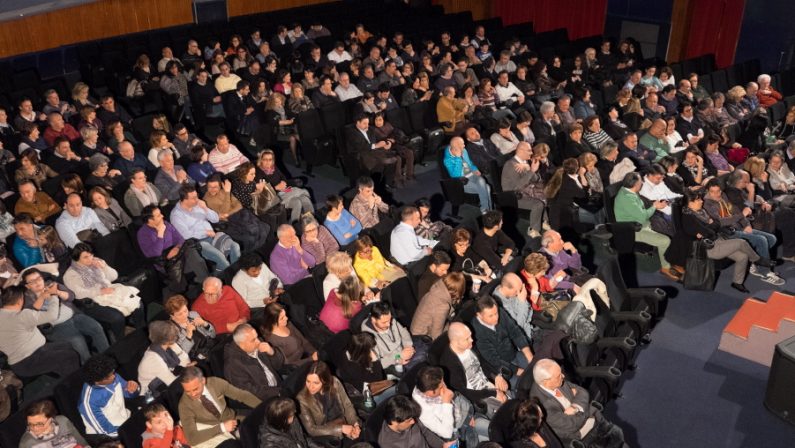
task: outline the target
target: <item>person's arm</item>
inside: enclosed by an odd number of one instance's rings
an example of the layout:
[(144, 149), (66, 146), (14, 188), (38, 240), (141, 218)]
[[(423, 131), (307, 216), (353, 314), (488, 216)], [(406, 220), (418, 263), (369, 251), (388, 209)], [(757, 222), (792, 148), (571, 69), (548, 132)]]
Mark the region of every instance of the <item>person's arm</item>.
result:
[(241, 402), (253, 409), (261, 404), (261, 400), (251, 393), (236, 387), (221, 378), (216, 378), (214, 384), (217, 388), (218, 392), (222, 393), (223, 395), (239, 402)]
[(74, 292), (76, 298), (81, 299), (94, 297), (99, 295), (102, 288), (98, 286), (91, 288), (85, 287), (82, 279), (78, 273), (72, 269), (67, 269), (67, 270), (63, 278), (64, 283), (68, 288)]
[(103, 274), (106, 278), (108, 281), (112, 283), (114, 281), (118, 278), (118, 273), (114, 268), (109, 265), (103, 260), (102, 259), (103, 264), (102, 269)]
[(91, 209), (87, 209), (89, 212), (89, 218), (95, 229), (102, 235), (106, 235), (110, 233), (110, 232), (107, 228), (101, 221), (95, 212)]
[(238, 314), (243, 317), (247, 322), (251, 317), (251, 312), (250, 308), (237, 291), (230, 287), (232, 296), (235, 302), (235, 305), (238, 311)]
[(56, 222), (55, 227), (58, 234), (61, 239), (67, 247), (72, 248), (80, 242), (76, 234), (70, 227), (67, 221), (63, 219), (59, 218)]

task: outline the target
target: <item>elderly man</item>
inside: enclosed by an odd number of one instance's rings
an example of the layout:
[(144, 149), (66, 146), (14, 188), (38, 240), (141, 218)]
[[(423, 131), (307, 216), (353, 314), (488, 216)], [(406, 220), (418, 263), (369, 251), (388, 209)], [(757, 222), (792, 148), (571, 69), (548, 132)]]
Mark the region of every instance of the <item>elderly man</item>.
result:
[(51, 112), (48, 116), (48, 125), (43, 134), (43, 138), (51, 147), (57, 137), (65, 137), (70, 142), (78, 140), (80, 136), (79, 132), (71, 125), (65, 122), (63, 117), (60, 112)]
[(469, 107), (464, 99), (456, 98), (456, 89), (452, 86), (446, 86), (442, 92), (443, 93), (437, 104), (436, 111), (438, 122), (443, 124), (443, 129), (446, 134), (451, 135), (459, 135), (462, 131), (467, 122), (465, 114), (469, 111)]
[(240, 257), (240, 245), (223, 232), (216, 232), (211, 225), (220, 221), (217, 213), (209, 208), (205, 202), (199, 199), (195, 186), (189, 185), (183, 185), (179, 191), (179, 203), (175, 206), (170, 215), (170, 221), (184, 239), (195, 238), (200, 244), (203, 258), (214, 263), (216, 271), (221, 272)]
[(221, 280), (216, 277), (207, 277), (202, 284), (202, 292), (194, 302), (191, 310), (198, 313), (205, 320), (211, 323), (219, 334), (231, 333), (241, 324), (246, 323), (251, 317), (250, 309), (246, 303), (234, 289), (230, 286), (222, 284)]
[(388, 373), (399, 377), (404, 372), (420, 362), (424, 361), (426, 357), (426, 347), (425, 343), (419, 344), (420, 354), (415, 349), (415, 344), (409, 331), (394, 318), (389, 303), (380, 301), (372, 305), (369, 319), (364, 320), (361, 325), (361, 331), (370, 333), (374, 335), (376, 343), (374, 350), (384, 370)]
[(361, 97), (363, 94), (358, 87), (350, 82), (350, 77), (348, 73), (342, 72), (339, 76), (339, 83), (334, 91), (339, 99), (339, 100), (343, 102), (352, 99)]
[(557, 283), (556, 287), (559, 289), (571, 289), (578, 290), (577, 285), (585, 282), (591, 277), (587, 270), (582, 265), (581, 257), (576, 248), (571, 242), (565, 242), (557, 231), (553, 230), (548, 230), (543, 235), (541, 241), (541, 252), (547, 257), (550, 263), (550, 268), (547, 276), (550, 280), (554, 279)]
[(110, 233), (92, 209), (83, 206), (81, 197), (76, 193), (72, 193), (68, 195), (65, 205), (65, 209), (56, 221), (55, 227), (60, 238), (68, 247), (72, 248), (82, 241), (90, 240), (94, 238), (96, 232), (103, 236)]
[(284, 357), (281, 351), (276, 351), (270, 344), (261, 341), (255, 328), (246, 323), (238, 325), (233, 334), (233, 341), (224, 347), (224, 377), (233, 385), (254, 395), (263, 401), (282, 395), (279, 371), (284, 363)]
[(234, 440), (239, 418), (233, 408), (227, 406), (226, 397), (241, 402), (254, 409), (261, 404), (261, 400), (251, 393), (234, 386), (222, 378), (216, 377), (205, 378), (199, 367), (192, 366), (186, 368), (180, 377), (180, 382), (184, 392), (179, 402), (178, 409), (181, 423), (187, 440), (193, 448), (212, 448), (217, 447), (227, 441)]
[(14, 215), (18, 215), (22, 213), (26, 213), (30, 215), (36, 223), (43, 223), (47, 220), (61, 211), (61, 207), (46, 193), (38, 190), (32, 179), (24, 179), (18, 183), (20, 199), (16, 202), (14, 210)]
[(635, 166), (642, 170), (647, 169), (656, 158), (657, 154), (639, 143), (637, 134), (633, 132), (628, 132), (621, 141), (620, 150), (620, 161), (626, 158), (629, 158)]
[(555, 104), (550, 101), (544, 101), (539, 108), (540, 117), (532, 122), (531, 128), (536, 138), (536, 143), (546, 143), (550, 148), (550, 152), (554, 154), (557, 148), (557, 140), (560, 129), (560, 120), (555, 111)]
[(560, 119), (561, 124), (564, 128), (568, 129), (568, 127), (574, 124), (577, 120), (571, 107), (571, 98), (568, 94), (564, 94), (558, 98), (557, 103), (556, 109), (556, 113)]
[(60, 113), (65, 120), (68, 120), (78, 112), (75, 107), (69, 103), (60, 99), (58, 92), (54, 89), (49, 89), (44, 92), (43, 96), (45, 100), (45, 103), (42, 108), (42, 112), (46, 114), (50, 114), (54, 112)]
[(466, 179), (463, 187), (465, 192), (478, 195), (479, 199), (481, 212), (486, 212), (492, 208), (491, 195), (491, 191), (489, 186), (486, 182), (479, 169), (470, 158), (466, 149), (464, 141), (461, 137), (453, 137), (450, 142), (450, 145), (444, 150), (443, 163), (446, 170), (451, 178), (462, 178)]
[(428, 255), (432, 252), (432, 248), (438, 244), (438, 241), (430, 240), (416, 235), (415, 229), (420, 223), (420, 212), (416, 207), (408, 206), (401, 211), (401, 222), (392, 230), (390, 238), (390, 247), (391, 253), (397, 262), (404, 266), (417, 261)]
[(188, 185), (195, 186), (196, 182), (188, 176), (183, 167), (175, 164), (173, 153), (170, 149), (163, 149), (158, 152), (157, 159), (160, 164), (160, 166), (154, 179), (154, 184), (161, 193), (165, 199), (171, 202), (175, 202), (179, 200), (179, 192), (182, 187)]
[(309, 276), (309, 269), (315, 266), (316, 262), (315, 258), (308, 252), (303, 249), (297, 236), (294, 227), (288, 224), (282, 224), (277, 230), (277, 234), (278, 242), (274, 248), (270, 255), (269, 263), (273, 271), (282, 281), (286, 285), (291, 285), (308, 276)]
[(512, 385), (516, 386), (519, 378), (533, 359), (534, 354), (531, 349), (530, 344), (521, 327), (508, 315), (506, 311), (499, 308), (494, 298), (488, 295), (478, 298), (476, 305), (476, 315), (470, 323), (474, 331), (477, 348), (492, 371), (499, 372), (511, 381)]
[(643, 111), (644, 113), (644, 117), (651, 120), (655, 120), (660, 119), (664, 117), (666, 113), (665, 107), (659, 104), (659, 98), (658, 93), (648, 93), (644, 101)]
[(615, 198), (614, 211), (616, 222), (636, 222), (641, 224), (641, 230), (635, 232), (635, 240), (656, 247), (661, 267), (660, 273), (672, 280), (679, 281), (683, 272), (671, 269), (671, 267), (664, 255), (671, 243), (669, 236), (656, 232), (651, 228), (650, 219), (656, 210), (661, 210), (669, 205), (667, 201), (657, 200), (647, 208), (638, 194), (643, 184), (640, 174), (631, 171), (623, 178), (622, 187)]
[(502, 169), (501, 182), (503, 191), (513, 191), (518, 194), (518, 208), (530, 211), (530, 225), (529, 236), (533, 238), (540, 236), (546, 203), (541, 198), (545, 197), (543, 190), (543, 180), (538, 172), (540, 165), (540, 161), (533, 157), (532, 147), (526, 142), (520, 142), (516, 148), (514, 157), (507, 161)]
[[(358, 192), (352, 201), (349, 208), (350, 212), (361, 224), (363, 229), (369, 229), (380, 225), (382, 220), (382, 215), (386, 215), (389, 211), (389, 205), (384, 202), (381, 197), (374, 192), (374, 183), (371, 177), (367, 176), (361, 176), (357, 182)], [(386, 226), (391, 229), (394, 225), (393, 221), (384, 216)]]
[(666, 138), (666, 122), (662, 119), (656, 119), (646, 133), (639, 139), (639, 144), (653, 151), (656, 155), (653, 161), (658, 161), (662, 158), (668, 155), (670, 150)]
[(211, 151), (208, 156), (208, 160), (213, 167), (218, 171), (224, 174), (228, 174), (242, 164), (249, 161), (239, 150), (236, 146), (230, 143), (228, 138), (225, 134), (221, 134), (216, 137), (216, 145)]
[(763, 107), (768, 108), (777, 102), (782, 100), (782, 95), (771, 86), (771, 77), (767, 74), (760, 74), (757, 79), (758, 85), (758, 89), (756, 92), (756, 96), (758, 100), (758, 104)]
[(114, 163), (113, 168), (119, 170), (124, 177), (128, 179), (132, 176), (133, 170), (137, 168), (146, 171), (155, 169), (154, 167), (144, 154), (135, 152), (133, 145), (129, 141), (119, 142), (118, 148), (119, 156)]
[(568, 445), (574, 440), (581, 440), (585, 446), (616, 447), (625, 447), (623, 432), (619, 427), (606, 420), (598, 410), (591, 406), (587, 390), (573, 383), (566, 381), (559, 365), (554, 361), (547, 359), (540, 359), (533, 368), (534, 383), (531, 388), (530, 396), (539, 400), (546, 412), (546, 420), (551, 428), (564, 444)]

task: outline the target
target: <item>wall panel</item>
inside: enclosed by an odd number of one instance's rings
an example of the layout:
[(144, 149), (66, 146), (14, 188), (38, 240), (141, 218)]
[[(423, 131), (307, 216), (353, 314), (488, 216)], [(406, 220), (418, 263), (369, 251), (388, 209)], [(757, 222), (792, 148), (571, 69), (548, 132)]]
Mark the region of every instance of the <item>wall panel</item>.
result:
[(474, 20), (480, 20), (493, 17), (493, 0), (434, 0), (432, 3), (442, 5), (447, 13), (453, 13), (465, 11), (471, 11)]
[(227, 9), (229, 17), (251, 14), (266, 12), (322, 3), (327, 3), (338, 0), (227, 0)]
[(61, 46), (108, 37), (190, 23), (193, 23), (192, 0), (104, 0), (98, 2), (62, 9), (48, 13), (34, 15), (17, 20), (0, 23), (0, 58), (53, 48)]

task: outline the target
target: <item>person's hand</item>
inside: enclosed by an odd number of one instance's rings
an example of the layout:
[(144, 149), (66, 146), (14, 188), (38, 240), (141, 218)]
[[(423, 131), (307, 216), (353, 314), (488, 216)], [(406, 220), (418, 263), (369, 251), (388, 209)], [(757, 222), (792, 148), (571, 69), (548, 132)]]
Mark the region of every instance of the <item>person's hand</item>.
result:
[(232, 185), (230, 180), (226, 179), (223, 183), (223, 191), (226, 193), (230, 193), (231, 191)]
[(197, 203), (200, 208), (207, 210), (208, 208), (208, 207), (205, 201), (201, 199), (199, 199)]
[(269, 356), (273, 356), (275, 352), (274, 351), (274, 350), (270, 344), (266, 342), (261, 342), (258, 347), (258, 350), (263, 353), (267, 353)]
[(495, 385), (497, 390), (501, 392), (507, 392), (509, 389), (509, 385), (507, 381), (500, 375), (495, 376)]
[(255, 186), (255, 191), (258, 192), (262, 192), (265, 187), (264, 180), (261, 181), (256, 183)]
[(401, 361), (403, 364), (407, 364), (415, 354), (415, 349), (412, 347), (405, 347), (401, 352)]
[(224, 422), (223, 424), (226, 430), (226, 432), (230, 433), (234, 432), (238, 425), (238, 424), (237, 420), (233, 419)]
[(481, 176), (481, 172), (478, 170), (477, 170), (472, 173), (478, 176)]
[(280, 181), (274, 188), (275, 190), (280, 191), (285, 190), (283, 189), (287, 188), (287, 185), (285, 181)]
[(518, 368), (516, 374), (517, 377), (521, 376), (524, 372), (524, 369), (522, 368)]
[(352, 233), (348, 232), (343, 235), (344, 237), (344, 238), (348, 239), (352, 237)]
[(249, 115), (253, 113), (254, 112), (254, 108), (249, 106), (246, 110), (245, 115)]
[(109, 287), (105, 288), (102, 288), (100, 291), (101, 295), (105, 295), (112, 294), (114, 291), (114, 289)]
[(697, 165), (700, 167), (702, 167), (704, 162), (702, 156), (698, 155), (697, 158)]
[(763, 203), (762, 206), (763, 211), (771, 211), (773, 207), (772, 206), (771, 204), (767, 203)]
[(106, 264), (104, 261), (98, 258), (93, 258), (95, 259), (91, 262), (94, 267), (102, 269)]
[(179, 251), (179, 246), (174, 246), (168, 253), (166, 256), (167, 259), (172, 259), (178, 255)]
[(428, 255), (432, 254), (433, 251), (432, 248), (428, 247), (425, 247), (424, 249), (424, 253), (425, 251), (426, 255)]
[(577, 414), (578, 410), (572, 406), (570, 406), (564, 410), (564, 413), (567, 415), (573, 415)]
[(506, 266), (509, 263), (510, 259), (510, 254), (507, 253), (502, 256), (500, 261), (502, 266)]
[(164, 419), (165, 417), (166, 426), (167, 430), (173, 430), (174, 426), (174, 422), (172, 417), (171, 417), (170, 413), (166, 413)]
[(586, 168), (582, 166), (578, 169), (578, 175), (580, 176), (584, 176), (586, 172)]
[(496, 399), (500, 401), (501, 403), (505, 403), (507, 400), (507, 396), (504, 391), (497, 390), (496, 393)]
[(177, 182), (182, 183), (186, 182), (188, 177), (186, 172), (183, 170), (177, 170), (176, 173)]
[(568, 251), (571, 253), (576, 253), (577, 251), (576, 247), (570, 242), (565, 242), (563, 246), (563, 249)]
[(743, 216), (746, 217), (750, 216), (753, 212), (749, 207), (745, 207), (742, 211)]
[(654, 206), (657, 210), (661, 210), (665, 208), (668, 204), (666, 201), (662, 200), (658, 200), (654, 202)]
[(747, 234), (751, 234), (753, 231), (752, 227), (750, 225), (743, 228), (743, 232)]
[(112, 169), (108, 171), (108, 175), (109, 177), (113, 177), (117, 176), (122, 175), (121, 171), (117, 169)]
[(352, 439), (356, 439), (353, 435), (354, 427), (353, 425), (347, 425), (343, 424), (341, 430), (342, 433), (347, 437)]
[(216, 234), (216, 232), (211, 229), (207, 229), (209, 230), (205, 230), (205, 234), (209, 237), (214, 237)]
[(527, 171), (531, 169), (531, 164), (518, 163), (516, 164), (515, 165), (515, 170), (517, 173), (521, 173)]
[(530, 168), (533, 172), (537, 172), (539, 168), (541, 163), (539, 159), (536, 158), (532, 160), (532, 161), (530, 164)]
[(128, 393), (134, 393), (140, 389), (140, 388), (139, 384), (135, 381), (131, 380), (127, 382), (127, 385), (126, 389)]

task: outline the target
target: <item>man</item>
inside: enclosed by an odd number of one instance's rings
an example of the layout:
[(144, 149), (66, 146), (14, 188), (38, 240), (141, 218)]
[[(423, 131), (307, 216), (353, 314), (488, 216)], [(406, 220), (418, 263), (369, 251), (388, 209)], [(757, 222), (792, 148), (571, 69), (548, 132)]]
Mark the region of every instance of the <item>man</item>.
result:
[(110, 233), (92, 209), (83, 206), (81, 197), (76, 193), (72, 193), (67, 196), (64, 210), (56, 221), (55, 226), (58, 234), (63, 242), (70, 248), (85, 240), (89, 240), (93, 238), (90, 234), (94, 234), (93, 230), (103, 236)]
[(261, 33), (259, 29), (254, 29), (251, 33), (248, 40), (246, 41), (246, 45), (250, 53), (253, 54), (257, 53), (257, 52), (264, 41), (261, 37)]
[(351, 85), (349, 73), (343, 72), (339, 76), (339, 83), (334, 90), (339, 100), (340, 101), (344, 102), (350, 99), (359, 98), (364, 94), (353, 83)]
[(251, 393), (259, 399), (264, 401), (282, 394), (279, 370), (283, 367), (284, 357), (281, 351), (276, 351), (270, 344), (261, 341), (255, 328), (244, 322), (233, 331), (233, 340), (224, 347), (224, 377), (234, 386)]
[(651, 206), (646, 207), (638, 193), (642, 187), (641, 175), (635, 172), (631, 172), (626, 174), (622, 182), (622, 187), (615, 198), (614, 209), (615, 218), (617, 222), (636, 222), (641, 224), (641, 230), (635, 232), (635, 240), (656, 247), (661, 268), (660, 273), (671, 280), (679, 281), (683, 273), (672, 269), (665, 257), (665, 253), (670, 245), (670, 238), (653, 230), (650, 224), (650, 219), (656, 210), (661, 210), (669, 204), (665, 201), (661, 200), (654, 201)]
[(757, 79), (758, 85), (758, 89), (756, 92), (756, 96), (758, 100), (758, 104), (763, 107), (768, 108), (783, 98), (781, 94), (771, 87), (771, 77), (767, 74), (760, 74)]
[(460, 135), (468, 121), (465, 114), (469, 111), (469, 107), (464, 99), (456, 98), (456, 89), (452, 86), (447, 86), (442, 91), (443, 95), (438, 100), (436, 109), (437, 121), (441, 124), (446, 134), (451, 135)]
[[(363, 176), (358, 179), (357, 184), (358, 192), (352, 201), (349, 208), (350, 213), (361, 223), (363, 229), (367, 229), (377, 227), (385, 227), (381, 225), (382, 215), (388, 214), (389, 210), (389, 205), (384, 202), (381, 197), (374, 192), (374, 183), (371, 177), (367, 176)], [(391, 219), (385, 218), (384, 222), (388, 229), (391, 229), (394, 225)], [(383, 231), (379, 233), (387, 233)]]
[(241, 79), (237, 74), (232, 73), (230, 63), (224, 62), (219, 65), (220, 74), (213, 83), (218, 93), (222, 95), (226, 92), (234, 91)]
[(639, 144), (637, 133), (629, 132), (622, 138), (620, 149), (620, 159), (629, 158), (639, 170), (644, 170), (648, 169), (657, 157), (657, 153), (644, 146)]
[(666, 138), (666, 124), (665, 120), (659, 118), (654, 120), (648, 131), (639, 139), (639, 144), (655, 152), (655, 156), (654, 161), (657, 162), (668, 154), (669, 147)]
[(378, 445), (382, 448), (448, 448), (457, 444), (457, 440), (446, 442), (422, 424), (420, 420), (421, 410), (420, 406), (410, 398), (402, 395), (397, 395), (390, 398), (385, 406), (384, 417), (378, 437)]
[(379, 85), (376, 96), (375, 101), (376, 106), (384, 113), (396, 109), (400, 107), (397, 101), (391, 93), (389, 85), (387, 83), (383, 83)]
[(300, 24), (296, 22), (291, 27), (287, 34), (289, 39), (292, 44), (293, 48), (299, 48), (302, 44), (310, 42), (304, 33)]
[(490, 139), (483, 139), (479, 132), (478, 128), (471, 124), (464, 132), (464, 136), (466, 140), (465, 148), (473, 162), (487, 174), (491, 174), (491, 162), (495, 161), (499, 164), (502, 158), (501, 152)]
[(361, 325), (361, 331), (373, 334), (376, 344), (374, 350), (383, 369), (389, 374), (400, 377), (404, 371), (411, 369), (415, 365), (425, 360), (426, 356), (425, 344), (421, 344), (421, 353), (416, 352), (413, 339), (408, 330), (393, 318), (391, 307), (388, 302), (379, 301), (372, 305), (369, 318), (363, 321)]
[(502, 307), (513, 320), (523, 331), (528, 340), (532, 343), (536, 342), (534, 335), (539, 331), (532, 323), (533, 309), (527, 299), (528, 292), (521, 278), (515, 273), (510, 272), (505, 274), (501, 280), (499, 285), (495, 288), (493, 295), (499, 300)]
[(357, 84), (358, 89), (363, 92), (367, 92), (376, 93), (379, 83), (375, 76), (374, 68), (370, 65), (364, 65), (364, 67), (362, 70), (362, 75), (359, 80)]
[(38, 311), (31, 309), (24, 309), (24, 301), (25, 289), (21, 286), (10, 286), (3, 291), (0, 297), (1, 304), (0, 313), (0, 349), (7, 357), (11, 370), (19, 376), (28, 378), (50, 373), (63, 377), (78, 369), (80, 365), (79, 356), (68, 342), (62, 341), (48, 343), (38, 327), (55, 322), (58, 318), (60, 308), (59, 299), (52, 296), (43, 298), (46, 305), (46, 311)]
[(582, 264), (581, 257), (576, 248), (571, 242), (565, 242), (557, 231), (553, 230), (547, 230), (543, 235), (541, 241), (541, 252), (548, 258), (550, 265), (547, 277), (553, 279), (557, 282), (556, 289), (573, 289), (577, 292), (577, 285), (585, 282), (590, 276)]
[(432, 249), (439, 241), (429, 240), (416, 235), (415, 230), (420, 222), (420, 212), (416, 207), (408, 206), (401, 211), (401, 222), (392, 230), (390, 238), (390, 247), (391, 253), (397, 262), (404, 266), (419, 260), (432, 253)]
[(625, 84), (624, 83), (624, 88), (632, 91), (634, 87), (641, 83), (641, 79), (643, 74), (641, 70), (636, 70), (632, 71), (629, 78)]
[(564, 94), (559, 97), (557, 101), (556, 108), (556, 113), (560, 120), (561, 126), (565, 129), (569, 129), (569, 132), (571, 132), (570, 127), (575, 124), (577, 120), (571, 107), (571, 98), (568, 94)]
[(198, 137), (189, 131), (183, 123), (177, 123), (174, 127), (174, 135), (175, 137), (172, 142), (174, 145), (181, 159), (185, 157), (190, 157), (192, 148), (198, 145), (202, 145), (205, 143)]
[(666, 85), (663, 89), (658, 99), (658, 103), (665, 108), (665, 116), (676, 115), (680, 107), (678, 99), (676, 95), (676, 87), (672, 85)]
[(668, 205), (659, 211), (666, 216), (666, 219), (671, 219), (672, 209), (670, 203), (683, 195), (675, 193), (668, 188), (664, 181), (666, 174), (666, 169), (658, 164), (653, 164), (650, 169), (644, 177), (643, 185), (639, 193), (641, 196), (651, 201), (662, 200), (666, 201)]
[(184, 239), (194, 238), (199, 242), (203, 258), (214, 263), (217, 272), (221, 272), (240, 257), (240, 245), (223, 232), (216, 232), (211, 225), (220, 221), (217, 213), (209, 208), (206, 203), (198, 198), (198, 194), (195, 187), (191, 185), (183, 185), (179, 191), (179, 203), (175, 206), (170, 215), (170, 221)]
[(438, 281), (447, 274), (452, 261), (447, 252), (440, 250), (435, 250), (431, 253), (431, 257), (427, 268), (420, 277), (418, 281), (418, 293), (417, 297), (421, 298), (430, 290), (434, 283)]
[(192, 310), (198, 313), (205, 320), (213, 324), (217, 334), (224, 334), (233, 332), (239, 325), (247, 322), (251, 316), (249, 307), (236, 291), (230, 286), (222, 284), (221, 280), (216, 277), (207, 277), (202, 284), (202, 293), (193, 303)]
[(56, 299), (60, 304), (57, 320), (51, 322), (52, 328), (42, 330), (48, 341), (52, 342), (67, 341), (79, 355), (81, 364), (85, 362), (92, 356), (87, 343), (90, 341), (95, 353), (101, 353), (108, 349), (109, 343), (102, 327), (97, 321), (76, 309), (74, 305), (75, 294), (61, 284), (53, 282), (45, 283), (42, 272), (35, 268), (23, 271), (22, 280), (26, 288), (25, 297), (25, 309), (32, 309), (43, 313), (47, 311), (50, 305), (50, 299)]
[(388, 140), (377, 141), (373, 130), (369, 128), (369, 119), (366, 114), (362, 114), (355, 118), (355, 126), (347, 130), (347, 136), (346, 140), (349, 153), (354, 154), (358, 154), (362, 164), (370, 171), (378, 171), (383, 170), (387, 185), (395, 186), (395, 179), (400, 168), (400, 158), (391, 151), (392, 147), (392, 142)]
[(507, 105), (512, 110), (516, 111), (522, 109), (533, 112), (533, 108), (527, 103), (524, 93), (509, 80), (509, 73), (506, 71), (501, 71), (498, 76), (495, 88), (500, 103)]
[(279, 58), (283, 58), (287, 57), (292, 50), (293, 46), (288, 37), (288, 31), (286, 27), (280, 24), (277, 28), (277, 32), (275, 36), (271, 39), (270, 45), (271, 49), (277, 54)]
[(60, 113), (64, 120), (68, 120), (77, 113), (76, 108), (72, 105), (65, 101), (60, 100), (58, 92), (54, 89), (49, 89), (44, 92), (45, 105), (42, 108), (42, 112), (46, 114), (56, 113)]
[(557, 149), (557, 141), (560, 130), (560, 120), (555, 112), (555, 104), (550, 101), (545, 101), (540, 105), (539, 110), (540, 115), (539, 119), (533, 121), (531, 128), (536, 138), (536, 143), (545, 143), (550, 147), (550, 151), (553, 155)]
[(501, 51), (498, 59), (494, 67), (494, 71), (498, 73), (505, 72), (511, 74), (515, 72), (517, 68), (516, 64), (511, 60), (511, 52), (508, 50)]
[(124, 177), (129, 179), (133, 174), (133, 170), (138, 169), (145, 171), (153, 170), (154, 167), (144, 154), (135, 152), (133, 145), (128, 141), (119, 143), (118, 148), (119, 156), (114, 163), (113, 168), (119, 170)]
[(65, 137), (70, 143), (79, 139), (80, 135), (73, 126), (65, 122), (63, 117), (60, 112), (53, 112), (48, 115), (48, 125), (43, 134), (44, 139), (48, 145), (53, 146), (56, 138), (59, 137)]
[(18, 187), (20, 198), (15, 204), (14, 213), (17, 216), (22, 213), (26, 213), (30, 215), (36, 223), (43, 223), (53, 216), (61, 212), (61, 207), (46, 193), (38, 190), (32, 179), (24, 179), (18, 183)]
[(234, 433), (237, 428), (238, 422), (235, 410), (227, 406), (226, 397), (240, 402), (254, 409), (261, 404), (261, 400), (249, 392), (240, 389), (232, 385), (224, 379), (216, 377), (205, 378), (199, 367), (191, 366), (185, 369), (180, 377), (180, 382), (184, 392), (179, 402), (178, 409), (181, 423), (188, 441), (193, 448), (211, 448), (216, 447), (227, 441), (236, 439)]
[(617, 426), (606, 420), (599, 411), (591, 406), (589, 394), (587, 390), (573, 383), (566, 381), (559, 365), (554, 361), (547, 359), (542, 359), (537, 362), (533, 369), (534, 383), (531, 388), (530, 396), (539, 400), (546, 412), (546, 421), (551, 428), (564, 444), (569, 444), (574, 440), (581, 440), (585, 446), (616, 447), (628, 447), (624, 442), (623, 431)]
[(189, 87), (190, 100), (194, 111), (199, 118), (214, 117), (223, 117), (224, 113), (222, 105), (222, 98), (212, 82), (209, 82), (210, 78), (210, 73), (206, 70), (201, 68), (197, 73), (195, 82), (191, 83)]
[(745, 86), (746, 94), (741, 101), (741, 105), (747, 109), (752, 112), (756, 110), (760, 105), (758, 94), (759, 90), (759, 85), (755, 82), (750, 82)]
[(270, 43), (266, 41), (263, 41), (256, 50), (252, 51), (252, 53), (256, 53), (254, 58), (262, 65), (266, 65), (267, 61), (271, 58), (276, 58), (276, 54), (272, 52), (270, 47)]
[(453, 78), (456, 82), (457, 88), (461, 88), (468, 83), (474, 87), (479, 85), (479, 81), (473, 69), (469, 67), (469, 64), (466, 58), (462, 57), (457, 60), (456, 69), (453, 74)]
[(343, 62), (349, 61), (353, 59), (351, 55), (345, 50), (345, 44), (341, 41), (336, 41), (334, 48), (327, 55), (327, 59), (335, 64), (339, 64)]
[(692, 103), (686, 102), (680, 102), (680, 113), (676, 120), (676, 131), (691, 145), (697, 145), (705, 135), (705, 132), (699, 119), (695, 117)]
[(614, 182), (613, 177), (613, 172), (616, 171), (617, 165), (616, 161), (619, 155), (618, 145), (613, 142), (606, 142), (599, 151), (600, 158), (597, 162), (597, 167), (604, 184), (608, 185)]
[(696, 104), (696, 101), (691, 90), (691, 85), (689, 79), (681, 79), (678, 84), (678, 89), (676, 95), (680, 105), (686, 102), (692, 104)]
[(451, 178), (466, 178), (463, 188), (466, 193), (477, 194), (479, 198), (479, 204), (481, 212), (484, 213), (492, 208), (491, 194), (491, 190), (478, 167), (469, 157), (463, 138), (455, 136), (450, 141), (450, 145), (444, 149), (445, 152), (443, 160), (444, 167)]
[(318, 89), (316, 89), (311, 98), (313, 103), (316, 108), (324, 108), (340, 102), (340, 100), (333, 87), (333, 80), (328, 76), (323, 75), (320, 80), (320, 85)]
[(504, 192), (513, 191), (518, 195), (518, 208), (530, 211), (530, 229), (528, 235), (532, 238), (539, 238), (546, 205), (539, 197), (544, 197), (543, 188), (543, 181), (539, 173), (540, 161), (533, 157), (532, 147), (526, 142), (520, 142), (516, 148), (514, 157), (507, 161), (503, 167), (501, 177), (501, 184)]
[(400, 86), (405, 84), (406, 80), (401, 74), (397, 67), (395, 60), (390, 60), (385, 63), (384, 71), (380, 73), (378, 77), (378, 81), (381, 86), (386, 84), (388, 88)]
[(506, 267), (513, 257), (512, 256), (516, 249), (515, 242), (502, 231), (503, 219), (503, 215), (501, 211), (497, 210), (490, 210), (482, 215), (482, 226), (481, 231), (476, 234), (473, 241), (472, 246), (473, 251), (480, 257), (487, 262), (491, 269), (501, 269), (512, 270)]
[(376, 44), (370, 49), (369, 56), (365, 58), (362, 62), (362, 66), (372, 66), (375, 73), (378, 73), (384, 70), (385, 66), (385, 62), (381, 56), (381, 49)]
[(507, 313), (499, 308), (493, 297), (486, 295), (478, 299), (476, 305), (476, 315), (470, 323), (474, 331), (477, 349), (492, 371), (500, 373), (510, 380), (511, 384), (515, 387), (519, 379), (533, 359), (533, 354), (528, 340), (523, 331)]
[[(478, 353), (472, 350), (473, 344), (472, 333), (465, 323), (452, 322), (447, 331), (449, 342), (440, 356), (439, 365), (445, 368), (447, 375), (447, 379), (452, 389), (461, 393), (472, 403), (488, 402), (490, 397), (495, 408), (507, 401), (510, 386), (505, 378), (497, 371), (488, 370), (489, 366)], [(484, 363), (487, 367), (484, 371)]]
[(159, 150), (157, 157), (160, 167), (155, 175), (154, 182), (155, 187), (161, 192), (162, 196), (170, 202), (175, 202), (179, 200), (179, 191), (184, 186), (196, 186), (196, 181), (189, 177), (183, 167), (175, 164), (173, 153), (169, 148)]
[(103, 124), (107, 125), (114, 122), (120, 122), (126, 126), (130, 126), (132, 123), (132, 117), (121, 104), (117, 104), (113, 96), (111, 95), (103, 95), (100, 100), (100, 106), (97, 110), (97, 117)]
[(124, 400), (136, 397), (140, 394), (140, 385), (135, 381), (127, 381), (116, 372), (117, 364), (113, 358), (105, 354), (93, 356), (82, 368), (86, 382), (83, 384), (78, 409), (86, 429), (86, 434), (104, 435), (117, 438), (119, 429), (131, 415), (130, 411), (126, 409)]
[(191, 67), (195, 67), (197, 63), (203, 62), (203, 56), (201, 50), (197, 41), (192, 39), (187, 42), (186, 51), (182, 55), (180, 59), (184, 65), (190, 69)]
[(250, 82), (243, 80), (237, 82), (234, 92), (224, 95), (224, 113), (226, 118), (227, 128), (233, 131), (240, 141), (249, 141), (256, 131), (260, 124), (255, 110), (256, 102), (249, 96), (250, 90)]
[(53, 143), (53, 151), (49, 156), (44, 158), (45, 163), (56, 172), (62, 175), (70, 173), (82, 172), (86, 165), (83, 159), (72, 150), (70, 142), (66, 136), (57, 136)]
[(270, 255), (269, 263), (274, 273), (281, 279), (284, 284), (289, 286), (310, 275), (308, 270), (316, 265), (316, 261), (313, 256), (301, 247), (300, 240), (297, 236), (294, 227), (288, 224), (282, 224), (277, 230), (277, 235), (278, 241)]
[(228, 138), (225, 134), (221, 134), (216, 137), (216, 145), (211, 151), (208, 156), (208, 160), (216, 170), (224, 174), (228, 174), (236, 169), (240, 165), (249, 161), (238, 149), (236, 146), (230, 143)]
[(657, 93), (651, 92), (646, 97), (644, 101), (644, 108), (643, 106), (644, 117), (651, 120), (655, 120), (660, 119), (665, 117), (666, 112), (666, 108), (658, 103), (659, 97)]

